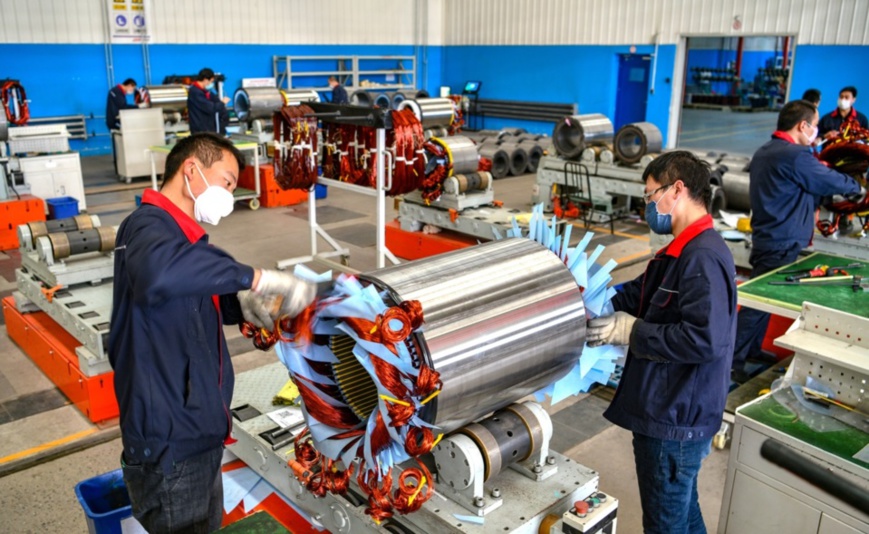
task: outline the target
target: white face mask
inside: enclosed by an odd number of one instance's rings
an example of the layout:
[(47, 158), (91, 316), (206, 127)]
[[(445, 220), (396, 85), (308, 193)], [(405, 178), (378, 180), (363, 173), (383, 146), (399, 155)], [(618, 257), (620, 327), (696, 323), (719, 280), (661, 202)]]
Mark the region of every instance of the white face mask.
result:
[(851, 109), (851, 104), (852, 106), (851, 100), (846, 98), (840, 98), (838, 101), (838, 105), (839, 109), (843, 111), (847, 111)]
[(221, 218), (228, 216), (233, 211), (234, 203), (234, 196), (227, 190), (218, 186), (209, 184), (199, 166), (195, 164), (198, 172), (207, 186), (206, 190), (196, 198), (191, 191), (188, 178), (185, 175), (185, 181), (188, 192), (194, 200), (194, 216), (197, 221), (207, 223), (216, 226)]
[(809, 137), (808, 135), (808, 145), (812, 145), (812, 144), (815, 140), (817, 138), (818, 132), (819, 131), (817, 126), (812, 126), (813, 132)]

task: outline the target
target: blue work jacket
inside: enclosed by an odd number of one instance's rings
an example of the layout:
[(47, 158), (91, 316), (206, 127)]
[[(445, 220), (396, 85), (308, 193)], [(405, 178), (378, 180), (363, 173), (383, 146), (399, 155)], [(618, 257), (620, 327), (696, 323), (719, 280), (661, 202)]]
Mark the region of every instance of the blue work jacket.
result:
[(120, 110), (137, 108), (135, 106), (128, 104), (123, 86), (117, 85), (110, 90), (107, 97), (106, 112), (105, 120), (107, 128), (111, 130), (120, 128), (119, 115)]
[(751, 161), (749, 190), (751, 207), (752, 247), (759, 250), (780, 250), (808, 246), (814, 233), (814, 212), (821, 196), (857, 194), (861, 187), (850, 177), (827, 167), (814, 157), (809, 147), (797, 144), (784, 132), (775, 132), (772, 139), (757, 150)]
[(197, 83), (188, 87), (188, 98), (187, 103), (188, 119), (191, 133), (210, 132), (225, 135), (229, 119), (227, 108), (215, 93), (202, 87)]
[(638, 319), (632, 330), (629, 348), (621, 380), (614, 397), (604, 416), (614, 424), (636, 433), (659, 439), (685, 441), (709, 439), (719, 430), (728, 391), (736, 327), (737, 298), (733, 257), (720, 235), (713, 229), (711, 217), (705, 216), (691, 225), (650, 261), (644, 274), (623, 286), (613, 300), (615, 310), (629, 313)]
[(129, 461), (160, 465), (168, 473), (175, 463), (220, 446), (228, 439), (231, 423), (228, 407), (232, 399), (234, 376), (222, 324), (238, 324), (242, 319), (236, 293), (252, 286), (253, 268), (237, 262), (225, 252), (209, 244), (203, 229), (163, 195), (153, 190), (146, 190), (140, 207), (124, 220), (117, 233), (114, 272), (113, 304), (108, 350), (120, 412), (120, 423), (125, 458)]

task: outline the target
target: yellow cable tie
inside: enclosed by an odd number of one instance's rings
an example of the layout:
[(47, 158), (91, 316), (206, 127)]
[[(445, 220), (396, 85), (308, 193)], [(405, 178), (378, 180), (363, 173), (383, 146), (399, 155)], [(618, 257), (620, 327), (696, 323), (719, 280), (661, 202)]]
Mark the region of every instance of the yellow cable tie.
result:
[(409, 497), (408, 501), (408, 505), (412, 505), (413, 501), (417, 496), (420, 492), (423, 486), (426, 482), (427, 480), (425, 476), (422, 476), (421, 480), (420, 480), (415, 492)]
[(432, 445), (432, 449), (433, 448), (440, 442), (444, 435), (445, 434), (439, 434), (437, 438), (434, 441)]
[(375, 325), (369, 330), (369, 334), (374, 334), (377, 330), (377, 324), (373, 324)]
[(407, 402), (387, 396), (388, 395), (380, 395), (380, 398), (389, 402), (405, 406), (411, 406), (411, 404)]
[(424, 405), (434, 398), (440, 394), (441, 390), (439, 389), (438, 389), (425, 398), (420, 404)]

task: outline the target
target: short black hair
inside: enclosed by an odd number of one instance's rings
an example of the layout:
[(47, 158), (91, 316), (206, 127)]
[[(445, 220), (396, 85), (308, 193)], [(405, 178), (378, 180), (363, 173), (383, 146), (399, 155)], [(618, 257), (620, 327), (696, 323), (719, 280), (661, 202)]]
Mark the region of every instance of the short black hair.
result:
[(712, 193), (710, 182), (710, 165), (689, 151), (671, 151), (662, 154), (653, 160), (645, 169), (643, 175), (643, 181), (653, 178), (663, 186), (671, 185), (678, 181), (682, 181), (688, 191), (689, 197), (696, 202), (708, 207), (711, 203)]
[(209, 68), (204, 68), (199, 71), (197, 77), (197, 81), (202, 81), (214, 78), (215, 74), (213, 70)]
[(204, 132), (191, 135), (178, 141), (169, 153), (166, 160), (162, 187), (178, 173), (182, 164), (187, 158), (194, 156), (201, 161), (205, 168), (209, 168), (216, 162), (222, 160), (224, 156), (223, 152), (228, 151), (237, 161), (240, 172), (245, 166), (245, 159), (239, 150), (227, 139), (210, 132)]
[(330, 82), (334, 81), (337, 82), (339, 81), (337, 77), (333, 75), (331, 76), (329, 76), (328, 81)]
[(803, 100), (795, 100), (785, 104), (781, 110), (778, 117), (777, 126), (777, 131), (789, 131), (803, 121), (811, 123), (812, 119), (817, 112), (816, 107), (810, 102)]
[(857, 91), (856, 87), (852, 86), (846, 86), (840, 90), (840, 94), (843, 92), (850, 92), (854, 98), (858, 97), (857, 96)]
[(820, 101), (821, 97), (821, 92), (817, 89), (812, 88), (805, 91), (801, 99), (811, 103), (817, 106)]
[(120, 84), (125, 86), (130, 85), (136, 86), (137, 84), (135, 80), (131, 78), (127, 78), (122, 84)]

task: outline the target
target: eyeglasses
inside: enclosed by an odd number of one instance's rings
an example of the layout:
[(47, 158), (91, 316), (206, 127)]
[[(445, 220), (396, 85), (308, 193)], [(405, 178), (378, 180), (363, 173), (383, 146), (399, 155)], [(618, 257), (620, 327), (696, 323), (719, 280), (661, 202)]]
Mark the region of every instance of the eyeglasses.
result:
[(658, 188), (649, 193), (643, 195), (642, 197), (645, 203), (649, 203), (650, 199), (659, 192), (666, 189), (670, 188), (673, 184), (668, 184), (670, 185), (665, 185)]

